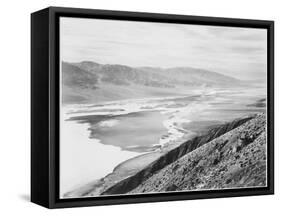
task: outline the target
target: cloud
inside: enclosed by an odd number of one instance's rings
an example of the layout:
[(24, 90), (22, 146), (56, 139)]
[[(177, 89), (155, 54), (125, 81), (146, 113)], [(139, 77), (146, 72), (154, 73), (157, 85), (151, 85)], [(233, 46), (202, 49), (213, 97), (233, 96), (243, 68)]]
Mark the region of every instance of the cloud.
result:
[[(186, 66), (214, 70), (221, 73), (243, 79), (250, 79), (257, 70), (257, 76), (266, 76), (266, 45), (266, 29), (242, 28), (196, 25), (174, 24), (142, 22), (125, 21), (94, 19), (66, 18), (61, 18), (60, 24), (61, 38), (61, 58), (66, 61), (78, 62), (76, 61), (91, 60), (101, 63), (116, 64), (123, 64), (133, 66), (169, 67)], [(261, 63), (263, 66), (256, 66)]]
[(261, 47), (254, 47), (248, 46), (242, 45), (244, 46), (234, 46), (229, 48), (229, 50), (235, 52), (243, 54), (250, 54), (254, 53), (255, 54), (264, 53), (266, 52), (265, 48)]
[(247, 41), (258, 41), (262, 42), (266, 40), (266, 34), (254, 33), (252, 34), (244, 34), (236, 35), (232, 36), (232, 39), (236, 40)]

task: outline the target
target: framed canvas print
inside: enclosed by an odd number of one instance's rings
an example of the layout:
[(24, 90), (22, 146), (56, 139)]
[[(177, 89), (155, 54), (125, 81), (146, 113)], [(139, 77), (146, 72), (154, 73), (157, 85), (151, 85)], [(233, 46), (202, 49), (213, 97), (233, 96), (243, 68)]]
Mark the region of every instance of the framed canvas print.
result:
[(274, 167), (273, 148), (274, 118), (273, 93), (274, 42), (273, 21), (190, 16), (67, 8), (50, 7), (32, 14), (31, 19), (31, 84), (32, 107), (31, 178), (31, 201), (50, 208), (178, 200), (240, 196), (274, 194)]

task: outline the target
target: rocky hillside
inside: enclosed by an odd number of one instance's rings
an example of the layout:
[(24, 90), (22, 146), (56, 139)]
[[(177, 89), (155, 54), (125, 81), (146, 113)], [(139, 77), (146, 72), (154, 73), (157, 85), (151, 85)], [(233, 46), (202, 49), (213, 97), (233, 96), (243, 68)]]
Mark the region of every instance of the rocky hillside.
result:
[(266, 186), (266, 119), (265, 114), (259, 114), (253, 118), (242, 125), (195, 149), (162, 169), (151, 173), (150, 177), (143, 181), (135, 188), (128, 193), (162, 192), (165, 191), (175, 191), (192, 190), (209, 189), (230, 188)]
[[(105, 190), (102, 194), (106, 195), (113, 194), (118, 194), (131, 193), (145, 191), (153, 191), (159, 189), (159, 191), (164, 191), (168, 188), (162, 188), (160, 184), (168, 185), (170, 180), (177, 179), (182, 183), (184, 183), (186, 178), (194, 174), (187, 172), (181, 173), (180, 171), (184, 170), (184, 167), (200, 165), (199, 159), (197, 157), (197, 162), (191, 163), (186, 161), (180, 162), (189, 155), (194, 154), (195, 151), (200, 151), (201, 158), (204, 159), (204, 163), (213, 163), (214, 166), (218, 166), (224, 157), (230, 163), (232, 159), (227, 157), (232, 155), (236, 156), (242, 152), (241, 150), (250, 143), (245, 144), (244, 142), (253, 142), (260, 133), (260, 131), (265, 131), (265, 118), (263, 114), (258, 116), (252, 116), (236, 120), (211, 129), (205, 135), (199, 136), (182, 144), (166, 153), (139, 172), (132, 176), (123, 180), (116, 184)], [(220, 143), (213, 146), (213, 151), (220, 155), (215, 163), (214, 159), (211, 151), (204, 151), (205, 148), (213, 143), (218, 143)], [(180, 172), (177, 176), (173, 176), (176, 170)], [(232, 154), (229, 149), (237, 148), (237, 153), (234, 149)], [(208, 178), (208, 174), (202, 172), (202, 175), (206, 174), (206, 178)], [(196, 168), (194, 171), (195, 175), (198, 171)], [(201, 168), (207, 169), (203, 164)], [(241, 134), (244, 131), (249, 131), (246, 133)], [(228, 156), (224, 151), (229, 152)], [(167, 182), (163, 180), (167, 178)], [(177, 168), (173, 170), (174, 167), (178, 167)], [(194, 181), (198, 181), (195, 178)]]

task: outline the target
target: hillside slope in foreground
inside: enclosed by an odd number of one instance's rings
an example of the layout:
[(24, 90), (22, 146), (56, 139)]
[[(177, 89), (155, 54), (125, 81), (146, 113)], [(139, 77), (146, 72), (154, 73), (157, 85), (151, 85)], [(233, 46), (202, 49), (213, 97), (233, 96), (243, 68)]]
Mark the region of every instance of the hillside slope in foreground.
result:
[(151, 163), (139, 170), (134, 171), (124, 178), (123, 171), (128, 174), (125, 166), (125, 171), (121, 169), (116, 169), (106, 177), (65, 194), (65, 197), (83, 197), (120, 194), (148, 193), (172, 191), (180, 191), (201, 190), (231, 188), (250, 187), (261, 187), (266, 186), (266, 166), (267, 162), (266, 153), (266, 116), (263, 112), (242, 118), (211, 128), (206, 134), (194, 138), (183, 143), (169, 151), (161, 155)]
[(265, 114), (257, 114), (254, 118), (246, 122), (240, 126), (220, 136), (190, 152), (157, 172), (152, 174), (149, 178), (145, 180), (137, 187), (128, 193), (143, 193), (154, 192), (175, 191), (198, 190), (213, 189), (251, 187), (259, 187), (266, 186), (266, 118)]

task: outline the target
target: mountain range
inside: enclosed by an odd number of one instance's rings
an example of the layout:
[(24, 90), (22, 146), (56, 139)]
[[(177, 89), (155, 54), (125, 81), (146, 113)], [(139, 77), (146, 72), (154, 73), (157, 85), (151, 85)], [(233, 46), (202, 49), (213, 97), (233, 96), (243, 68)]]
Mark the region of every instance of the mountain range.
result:
[(63, 91), (62, 93), (63, 103), (80, 103), (99, 102), (132, 98), (136, 98), (165, 95), (166, 96), (178, 94), (192, 88), (213, 87), (231, 87), (243, 85), (243, 82), (230, 76), (223, 75), (219, 73), (206, 70), (188, 67), (161, 68), (153, 67), (132, 67), (124, 65), (112, 64), (101, 64), (89, 61), (81, 61), (83, 62), (74, 63), (62, 62), (62, 79)]

